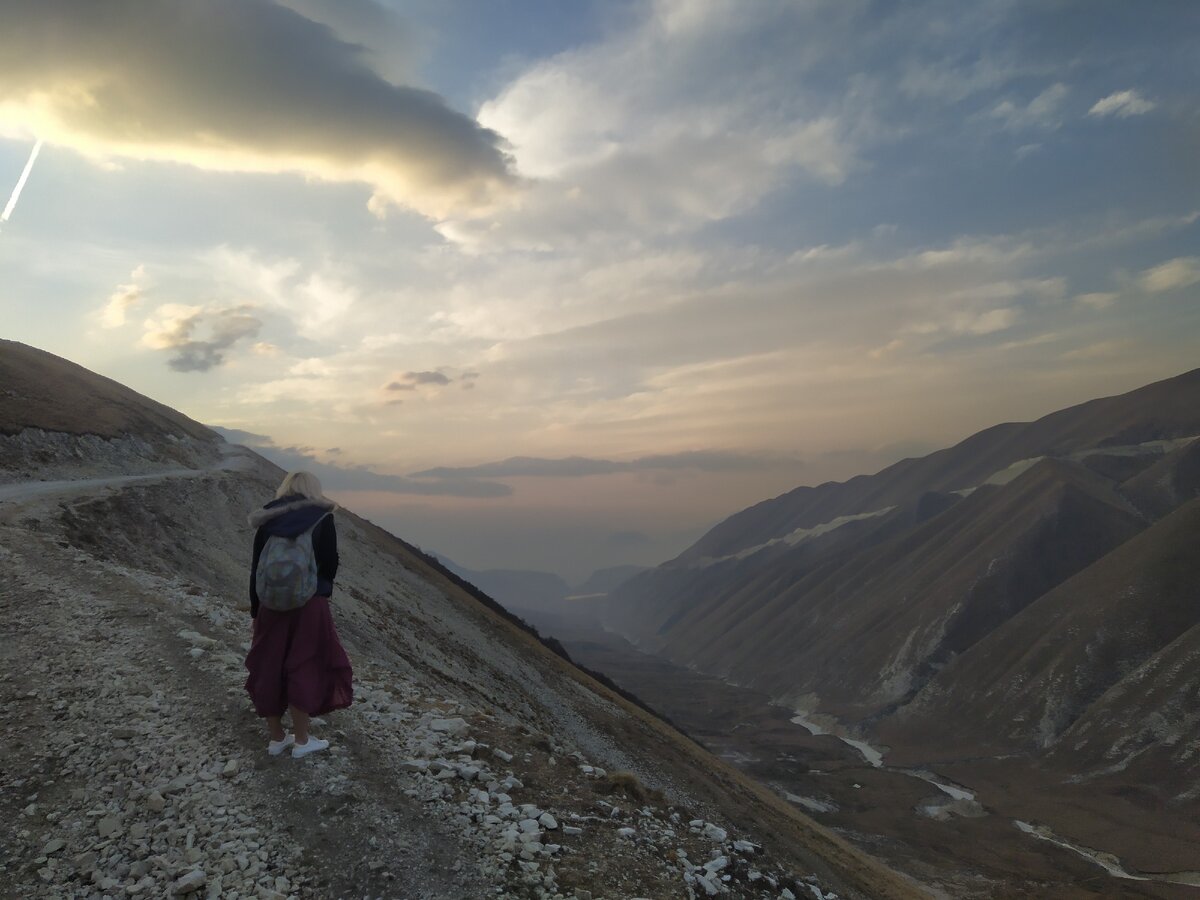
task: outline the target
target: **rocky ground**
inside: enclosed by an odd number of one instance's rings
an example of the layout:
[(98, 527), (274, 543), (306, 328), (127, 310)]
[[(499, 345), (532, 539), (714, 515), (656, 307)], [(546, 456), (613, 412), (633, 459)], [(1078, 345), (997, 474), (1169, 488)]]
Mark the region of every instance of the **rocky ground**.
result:
[[(242, 662), (251, 622), (236, 598), (212, 593), (197, 581), (143, 568), (104, 550), (116, 538), (83, 530), (81, 506), (120, 499), (122, 484), (93, 489), (82, 482), (69, 492), (10, 492), (0, 507), (0, 615), (4, 624), (0, 669), (0, 897), (381, 897), (414, 898), (507, 897), (587, 898), (676, 897), (838, 898), (824, 877), (774, 858), (757, 835), (742, 833), (693, 804), (685, 792), (662, 792), (631, 773), (604, 770), (623, 757), (615, 750), (596, 760), (566, 727), (554, 735), (479, 700), (478, 692), (432, 682), (403, 660), (349, 640), (356, 676), (356, 704), (316, 724), (332, 749), (301, 760), (266, 755), (266, 733), (247, 703)], [(188, 483), (235, 478), (215, 470)]]

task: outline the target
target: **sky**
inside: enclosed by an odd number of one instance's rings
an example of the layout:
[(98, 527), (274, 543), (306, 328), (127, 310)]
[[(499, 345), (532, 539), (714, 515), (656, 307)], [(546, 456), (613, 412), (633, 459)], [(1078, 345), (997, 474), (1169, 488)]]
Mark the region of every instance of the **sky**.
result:
[(470, 567), (554, 570), (575, 584), (599, 566), (666, 561), (730, 513), (800, 485), (842, 479), (951, 444), (998, 421), (1024, 420), (1197, 367), (1200, 328), (1200, 3), (1102, 0), (520, 0), (103, 0), (0, 1), (0, 334), (72, 359), (263, 450), (285, 466), (315, 470), (339, 501), (410, 540)]

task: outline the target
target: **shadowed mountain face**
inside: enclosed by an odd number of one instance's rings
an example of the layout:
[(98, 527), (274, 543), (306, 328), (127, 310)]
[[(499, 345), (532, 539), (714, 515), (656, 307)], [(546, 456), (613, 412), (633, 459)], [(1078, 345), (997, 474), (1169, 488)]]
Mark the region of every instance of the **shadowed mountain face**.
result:
[(624, 583), (610, 598), (605, 623), (671, 660), (764, 691), (784, 704), (874, 730), (908, 764), (1020, 752), (1037, 754), (1079, 778), (1115, 765), (1148, 782), (1181, 784), (1200, 773), (1198, 756), (1183, 749), (1200, 737), (1194, 678), (1200, 605), (1200, 512), (1200, 376), (1199, 370), (1116, 397), (1092, 401), (1030, 423), (997, 425), (943, 451), (843, 483), (801, 488), (736, 514), (717, 526), (677, 559)]
[[(1150, 781), (1184, 783), (1183, 774), (1196, 770), (1195, 744), (1200, 738), (1200, 665), (1200, 500), (1195, 498), (1042, 596), (986, 636), (972, 651), (955, 659), (915, 700), (880, 728), (886, 739), (925, 758), (1050, 750), (1054, 761), (1088, 769), (1137, 766)], [(954, 720), (957, 739), (954, 749), (929, 742), (931, 725)]]

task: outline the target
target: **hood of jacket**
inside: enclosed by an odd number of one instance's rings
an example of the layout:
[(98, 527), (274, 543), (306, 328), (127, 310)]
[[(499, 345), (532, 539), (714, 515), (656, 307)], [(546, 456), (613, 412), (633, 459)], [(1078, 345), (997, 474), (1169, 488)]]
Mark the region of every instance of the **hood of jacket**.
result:
[(288, 537), (295, 537), (313, 526), (323, 517), (337, 508), (334, 502), (324, 498), (317, 500), (294, 494), (272, 500), (261, 509), (253, 512), (248, 516), (249, 524), (255, 528), (264, 527), (269, 535)]

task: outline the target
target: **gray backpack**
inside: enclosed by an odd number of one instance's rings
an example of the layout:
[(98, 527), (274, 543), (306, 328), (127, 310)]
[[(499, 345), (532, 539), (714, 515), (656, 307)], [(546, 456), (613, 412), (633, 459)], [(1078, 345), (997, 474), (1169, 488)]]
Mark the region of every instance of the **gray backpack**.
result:
[(317, 566), (313, 544), (313, 533), (324, 517), (307, 530), (293, 537), (273, 535), (267, 538), (260, 555), (255, 575), (255, 586), (260, 604), (266, 608), (283, 612), (303, 607), (315, 593), (318, 583)]

